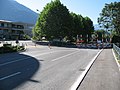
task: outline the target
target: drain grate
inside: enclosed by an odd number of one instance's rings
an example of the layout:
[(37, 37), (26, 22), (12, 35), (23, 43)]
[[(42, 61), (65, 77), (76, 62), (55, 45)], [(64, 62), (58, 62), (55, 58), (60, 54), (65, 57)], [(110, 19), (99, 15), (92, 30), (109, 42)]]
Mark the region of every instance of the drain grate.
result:
[(80, 68), (79, 71), (85, 71), (85, 69), (84, 68)]

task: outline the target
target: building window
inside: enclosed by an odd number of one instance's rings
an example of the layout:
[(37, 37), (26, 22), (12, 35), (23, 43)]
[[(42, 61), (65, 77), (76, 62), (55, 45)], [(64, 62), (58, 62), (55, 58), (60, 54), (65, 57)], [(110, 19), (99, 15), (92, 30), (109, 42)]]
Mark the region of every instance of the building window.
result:
[(1, 28), (0, 30), (0, 34), (3, 34), (3, 30)]
[(22, 25), (17, 25), (17, 28), (20, 29), (24, 29), (24, 26)]
[(8, 29), (4, 29), (6, 30), (3, 30), (6, 35), (8, 33)]
[(12, 28), (17, 28), (17, 25), (13, 24), (12, 23)]
[(12, 30), (12, 34), (16, 33), (15, 32), (15, 30)]
[(11, 24), (9, 24), (11, 23), (7, 24), (7, 27), (11, 28)]
[(7, 27), (7, 23), (4, 23), (4, 27)]
[(4, 23), (1, 23), (1, 27), (4, 27)]

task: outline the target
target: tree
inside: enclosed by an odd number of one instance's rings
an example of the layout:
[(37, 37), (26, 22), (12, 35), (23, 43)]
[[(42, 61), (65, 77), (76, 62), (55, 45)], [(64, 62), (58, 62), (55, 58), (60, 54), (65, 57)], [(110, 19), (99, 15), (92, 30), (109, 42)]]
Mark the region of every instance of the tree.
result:
[[(84, 39), (85, 43), (87, 39), (90, 38), (91, 35), (94, 31), (93, 23), (89, 17), (82, 17), (82, 16), (78, 14), (78, 15), (72, 12), (71, 14), (70, 12), (72, 19), (72, 28), (71, 26), (72, 30), (72, 36), (77, 38), (77, 35), (80, 35), (78, 36), (82, 35)], [(88, 37), (87, 38), (87, 36), (88, 36)]]
[(85, 36), (88, 34), (88, 35), (92, 35), (91, 34), (94, 30), (93, 23), (89, 17), (82, 17), (82, 15), (77, 14), (73, 13), (69, 13), (69, 10), (62, 4), (61, 4), (60, 0), (54, 0), (47, 4), (39, 15), (39, 17), (34, 28), (33, 29), (33, 35), (34, 39), (41, 40), (41, 39), (43, 36), (46, 37), (47, 40), (60, 39), (60, 40), (64, 38), (71, 41), (76, 41), (76, 39), (77, 35), (81, 35), (81, 34)]
[(54, 0), (56, 1), (51, 1), (51, 3), (49, 3), (45, 6), (43, 10), (40, 14), (37, 22), (35, 26), (34, 32), (36, 35), (37, 33), (39, 37), (40, 36), (45, 35), (48, 40), (51, 40), (55, 38), (59, 38), (62, 37), (62, 38), (66, 36), (68, 31), (70, 31), (70, 27), (69, 29), (70, 23), (70, 18), (68, 9), (62, 4), (61, 3), (59, 0)]
[(84, 24), (84, 28), (83, 31), (84, 29), (83, 34), (86, 42), (87, 38), (86, 36), (88, 35), (89, 40), (90, 39), (93, 32), (94, 32), (94, 28), (92, 20), (88, 17), (84, 17), (83, 26)]
[(97, 34), (97, 37), (98, 35), (97, 39), (102, 41), (105, 42), (107, 41), (105, 40), (109, 41), (110, 39), (110, 35), (107, 31), (100, 29), (102, 30), (98, 30), (94, 32)]
[(75, 37), (78, 35), (82, 34), (84, 26), (83, 25), (83, 17), (80, 15), (78, 15), (72, 12), (73, 13), (70, 13), (72, 20), (72, 25), (71, 30), (72, 28), (71, 32), (72, 30), (72, 36)]
[(111, 30), (115, 30), (117, 35), (120, 35), (120, 2), (112, 2), (109, 4), (105, 4), (105, 7), (103, 8), (101, 14), (100, 12), (100, 17), (98, 18), (98, 22), (101, 27), (106, 28), (106, 30), (111, 31)]

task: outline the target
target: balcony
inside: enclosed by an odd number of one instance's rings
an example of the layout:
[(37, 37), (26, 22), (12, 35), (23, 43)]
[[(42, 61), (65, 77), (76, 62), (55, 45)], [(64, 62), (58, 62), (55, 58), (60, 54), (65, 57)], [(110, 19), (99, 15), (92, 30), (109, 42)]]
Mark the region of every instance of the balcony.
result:
[(24, 26), (22, 25), (18, 25), (12, 24), (12, 30), (23, 30), (24, 28)]

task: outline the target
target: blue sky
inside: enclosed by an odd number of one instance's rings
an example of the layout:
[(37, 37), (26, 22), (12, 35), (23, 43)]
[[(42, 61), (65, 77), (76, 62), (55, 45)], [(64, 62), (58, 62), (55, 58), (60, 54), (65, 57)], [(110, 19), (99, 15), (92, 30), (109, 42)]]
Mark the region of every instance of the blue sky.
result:
[[(81, 14), (83, 17), (88, 16), (92, 20), (94, 24), (97, 24), (97, 19), (99, 16), (99, 12), (100, 14), (103, 7), (104, 7), (105, 3), (108, 3), (116, 1), (118, 2), (120, 0), (60, 0), (62, 4), (64, 4), (68, 8), (70, 12), (73, 12), (77, 14)], [(36, 9), (39, 9), (37, 10), (42, 11), (44, 6), (48, 3), (52, 1), (50, 0), (15, 0), (18, 2), (24, 5), (34, 11), (37, 12)]]

